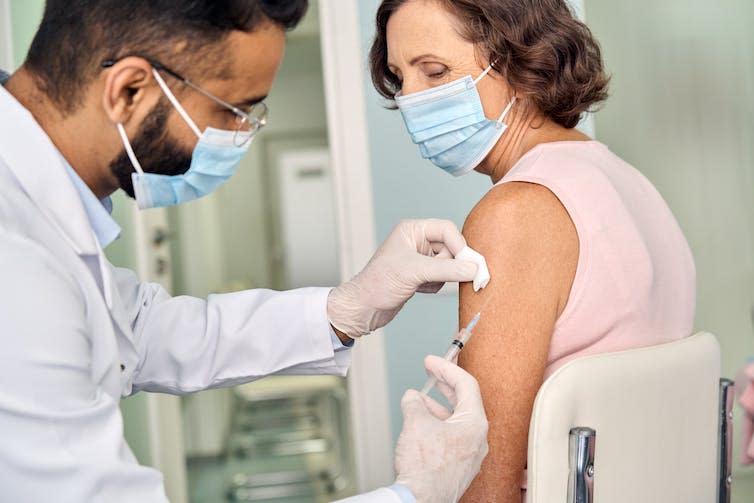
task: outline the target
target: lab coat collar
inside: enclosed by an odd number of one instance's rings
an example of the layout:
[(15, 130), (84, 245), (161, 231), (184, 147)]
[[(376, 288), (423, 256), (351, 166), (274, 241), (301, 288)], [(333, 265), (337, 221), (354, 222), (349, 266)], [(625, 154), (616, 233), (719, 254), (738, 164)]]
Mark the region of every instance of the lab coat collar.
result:
[(109, 197), (99, 200), (66, 160), (62, 161), (69, 175), (72, 179), (82, 202), (90, 224), (100, 246), (103, 250), (118, 238), (121, 232), (121, 228), (112, 217), (112, 201)]
[(4, 87), (0, 86), (0, 138), (0, 156), (28, 195), (46, 217), (58, 228), (77, 254), (82, 255), (97, 256), (99, 260), (103, 291), (108, 307), (112, 305), (111, 279), (107, 268), (102, 266), (104, 254), (91, 227), (82, 202), (71, 178), (66, 171), (62, 156), (50, 139), (28, 110), (23, 107)]

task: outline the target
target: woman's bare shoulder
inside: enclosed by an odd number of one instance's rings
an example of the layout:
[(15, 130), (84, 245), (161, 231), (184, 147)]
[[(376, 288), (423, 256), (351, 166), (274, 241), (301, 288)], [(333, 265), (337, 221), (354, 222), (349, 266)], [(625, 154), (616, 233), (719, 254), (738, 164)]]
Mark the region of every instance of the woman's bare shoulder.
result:
[[(509, 182), (495, 187), (484, 196), (468, 216), (463, 229), (463, 233), (469, 245), (486, 258), (493, 280), (484, 297), (512, 300), (525, 296), (528, 289), (537, 284), (536, 296), (549, 297), (556, 303), (555, 314), (559, 315), (566, 305), (577, 266), (579, 254), (579, 242), (577, 230), (567, 211), (558, 198), (547, 188), (538, 184), (522, 182)], [(461, 295), (462, 308), (464, 303), (477, 304), (479, 300), (473, 301), (466, 295)]]
[(510, 182), (493, 187), (477, 204), (472, 210), (465, 221), (463, 232), (467, 239), (476, 243), (498, 243), (504, 239), (509, 241), (516, 238), (527, 239), (544, 235), (576, 236), (575, 228), (567, 211), (556, 195), (543, 185), (525, 182)]

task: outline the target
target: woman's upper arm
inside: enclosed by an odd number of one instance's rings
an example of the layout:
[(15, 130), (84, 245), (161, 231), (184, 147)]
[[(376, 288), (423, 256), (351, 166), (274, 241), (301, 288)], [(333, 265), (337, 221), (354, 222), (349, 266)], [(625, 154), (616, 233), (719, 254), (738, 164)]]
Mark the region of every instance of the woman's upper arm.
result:
[(496, 187), (485, 196), (469, 215), (463, 231), (469, 245), (485, 256), (492, 278), (486, 289), (475, 293), (467, 283), (460, 290), (460, 320), (463, 326), (478, 310), (483, 314), (468, 345), (461, 353), (460, 364), (479, 380), (490, 425), (490, 452), (479, 475), (466, 494), (464, 501), (481, 501), (520, 502), (520, 482), (526, 459), (528, 428), (533, 402), (542, 380), (555, 323), (566, 305), (578, 262), (579, 244), (575, 228), (567, 212), (555, 195), (544, 186), (520, 182), (513, 182)]

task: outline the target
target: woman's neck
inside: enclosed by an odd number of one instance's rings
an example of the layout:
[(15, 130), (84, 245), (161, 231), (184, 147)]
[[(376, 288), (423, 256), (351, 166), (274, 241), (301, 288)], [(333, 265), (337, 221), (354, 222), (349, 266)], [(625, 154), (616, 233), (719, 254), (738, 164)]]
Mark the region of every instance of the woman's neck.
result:
[(510, 169), (529, 151), (540, 144), (561, 141), (590, 141), (590, 137), (574, 128), (566, 128), (549, 119), (533, 114), (527, 114), (525, 112), (512, 115), (511, 123), (497, 144), (483, 162), (475, 169), (479, 172), (488, 175), (494, 184), (501, 180)]

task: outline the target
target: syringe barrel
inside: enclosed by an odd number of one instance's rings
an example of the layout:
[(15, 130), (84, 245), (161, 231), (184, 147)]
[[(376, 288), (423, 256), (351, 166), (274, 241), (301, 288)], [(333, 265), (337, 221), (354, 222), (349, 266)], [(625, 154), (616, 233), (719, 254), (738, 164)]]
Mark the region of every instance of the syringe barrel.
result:
[(460, 351), (461, 348), (457, 345), (455, 344), (455, 340), (454, 342), (448, 349), (445, 355), (444, 354), (444, 359), (448, 361), (453, 361), (453, 359), (457, 356)]

